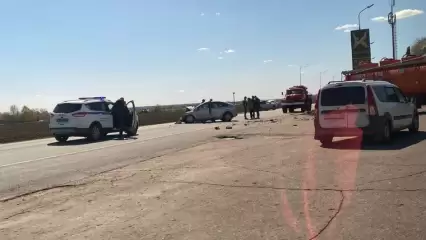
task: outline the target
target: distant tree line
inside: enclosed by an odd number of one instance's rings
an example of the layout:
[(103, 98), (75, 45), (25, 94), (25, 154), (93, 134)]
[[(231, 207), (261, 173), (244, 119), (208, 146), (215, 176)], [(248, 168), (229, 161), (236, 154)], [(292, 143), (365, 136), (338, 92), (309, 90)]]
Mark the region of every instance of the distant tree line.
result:
[(27, 106), (23, 106), (20, 110), (18, 106), (14, 105), (13, 105), (9, 107), (9, 112), (6, 112), (0, 113), (0, 122), (27, 122), (44, 121), (49, 120), (50, 116), (48, 111), (45, 109), (32, 109)]
[(415, 55), (421, 55), (426, 54), (426, 37), (422, 37), (422, 38), (417, 39), (411, 47), (411, 53)]

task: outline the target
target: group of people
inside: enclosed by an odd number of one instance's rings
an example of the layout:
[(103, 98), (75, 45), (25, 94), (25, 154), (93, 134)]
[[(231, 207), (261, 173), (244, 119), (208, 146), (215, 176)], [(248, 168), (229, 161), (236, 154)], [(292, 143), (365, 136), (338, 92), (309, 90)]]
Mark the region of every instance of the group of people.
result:
[(248, 111), (250, 115), (250, 119), (260, 118), (260, 100), (257, 96), (253, 96), (248, 98), (245, 96), (243, 101), (244, 113), (244, 118), (247, 119), (247, 113)]

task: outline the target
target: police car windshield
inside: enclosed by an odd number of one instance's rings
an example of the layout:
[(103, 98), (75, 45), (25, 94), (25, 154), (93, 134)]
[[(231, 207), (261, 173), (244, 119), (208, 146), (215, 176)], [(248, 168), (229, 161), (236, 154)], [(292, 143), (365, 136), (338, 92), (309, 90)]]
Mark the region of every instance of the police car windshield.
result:
[(80, 110), (82, 106), (82, 104), (74, 103), (61, 103), (56, 106), (53, 111), (55, 113), (70, 113), (75, 112)]
[(365, 92), (364, 87), (360, 86), (355, 86), (353, 87), (342, 87), (330, 88), (322, 90), (320, 94), (321, 98), (321, 106), (342, 106), (356, 104), (365, 104)]

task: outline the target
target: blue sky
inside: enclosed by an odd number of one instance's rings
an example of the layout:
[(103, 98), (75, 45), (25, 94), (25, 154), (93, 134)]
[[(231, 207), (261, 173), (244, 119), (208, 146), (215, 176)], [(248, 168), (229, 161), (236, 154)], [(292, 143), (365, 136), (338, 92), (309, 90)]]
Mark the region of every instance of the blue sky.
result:
[[(11, 104), (24, 105), (31, 107), (52, 109), (56, 102), (79, 97), (102, 95), (114, 99), (122, 96), (136, 101), (137, 105), (167, 104), (199, 101), (203, 98), (212, 98), (220, 100), (232, 100), (232, 92), (236, 92), (236, 99), (255, 94), (262, 98), (277, 98), (285, 88), (299, 83), (299, 68), (288, 66), (310, 64), (304, 71), (302, 82), (314, 93), (319, 87), (319, 72), (328, 69), (323, 82), (340, 77), (340, 71), (351, 69), (350, 34), (335, 28), (349, 24), (357, 24), (357, 13), (372, 2), (376, 5), (363, 13), (361, 24), (363, 28), (371, 28), (372, 56), (378, 59), (391, 56), (390, 28), (388, 22), (372, 21), (375, 17), (386, 16), (390, 9), (388, 0), (365, 0), (353, 1), (331, 0), (324, 1), (304, 0), (293, 1), (285, 0), (83, 0), (46, 1), (20, 0), (9, 1), (2, 0), (0, 4), (0, 84), (0, 111), (6, 111)], [(426, 36), (426, 14), (420, 14), (426, 7), (426, 0), (397, 0), (396, 11), (409, 9), (418, 11), (404, 11), (398, 23), (399, 56), (403, 55), (406, 47), (419, 37)], [(200, 47), (209, 50), (199, 51)]]

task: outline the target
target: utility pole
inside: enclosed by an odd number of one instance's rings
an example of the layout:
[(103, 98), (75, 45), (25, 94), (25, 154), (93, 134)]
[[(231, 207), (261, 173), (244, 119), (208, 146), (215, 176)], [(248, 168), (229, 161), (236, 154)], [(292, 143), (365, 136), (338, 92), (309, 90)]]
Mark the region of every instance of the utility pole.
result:
[(233, 92), (233, 100), (234, 106), (236, 104), (235, 97), (235, 92)]
[(305, 65), (300, 65), (299, 68), (299, 85), (302, 85), (302, 72), (303, 68), (305, 68), (309, 65), (307, 64)]
[(395, 0), (390, 0), (391, 10), (391, 11), (388, 15), (388, 23), (390, 24), (392, 33), (392, 41), (393, 59), (396, 59), (397, 57), (397, 45), (396, 26), (396, 16), (394, 13)]

